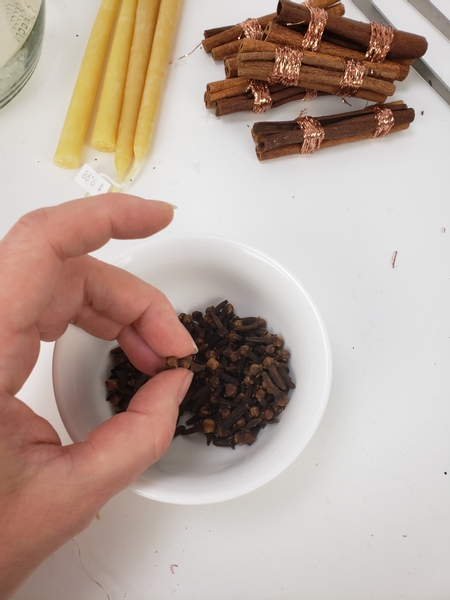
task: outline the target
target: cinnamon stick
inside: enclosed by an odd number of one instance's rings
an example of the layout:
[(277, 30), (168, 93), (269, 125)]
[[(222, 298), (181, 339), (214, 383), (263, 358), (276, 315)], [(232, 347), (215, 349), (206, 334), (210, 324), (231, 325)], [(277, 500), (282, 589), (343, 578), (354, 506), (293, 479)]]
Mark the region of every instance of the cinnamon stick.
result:
[(238, 56), (239, 55), (235, 54), (224, 58), (224, 64), (225, 74), (226, 78), (230, 78), (237, 77), (238, 63)]
[(245, 94), (248, 88), (249, 83), (248, 78), (242, 77), (237, 77), (232, 79), (226, 79), (208, 83), (206, 89), (205, 97), (210, 101), (216, 101), (223, 98), (227, 98), (239, 95)]
[[(245, 95), (240, 95), (233, 97), (220, 99), (213, 103), (209, 103), (206, 108), (215, 108), (215, 112), (216, 116), (222, 116), (238, 112), (249, 111), (253, 111), (255, 106), (253, 95), (250, 92)], [(308, 90), (297, 87), (286, 87), (278, 84), (269, 88), (272, 100), (272, 109), (283, 105), (290, 102), (304, 100)], [(317, 95), (324, 95), (321, 91)]]
[[(240, 62), (255, 60), (275, 60), (275, 56), (277, 45), (266, 41), (260, 41), (248, 39), (241, 41), (239, 52), (236, 58), (236, 66), (238, 70)], [(320, 51), (314, 52), (303, 50), (302, 64), (331, 70), (335, 71), (344, 72), (346, 67), (346, 60), (342, 57), (330, 55)], [(387, 63), (375, 63), (362, 59), (361, 63), (365, 65), (366, 73), (371, 76), (392, 81), (396, 80), (400, 71), (400, 65), (392, 62)]]
[[(337, 114), (316, 118), (326, 133), (320, 148), (324, 148), (360, 140), (372, 138), (377, 130), (378, 124), (374, 111), (374, 105), (361, 110), (342, 114)], [(256, 151), (259, 161), (291, 154), (300, 153), (304, 139), (303, 131), (298, 125), (297, 121), (285, 121), (283, 122), (261, 122), (255, 123), (252, 129), (252, 135), (257, 146)], [(394, 124), (390, 133), (408, 128), (414, 120), (414, 111), (401, 101), (396, 101), (383, 106), (390, 108), (394, 117)]]
[[(366, 50), (369, 44), (371, 36), (371, 25), (345, 17), (329, 14), (325, 28), (325, 32), (329, 32), (357, 43), (362, 49)], [(395, 34), (389, 52), (387, 56), (391, 58), (418, 58), (424, 55), (427, 49), (427, 40), (422, 36), (398, 30), (395, 30)], [(307, 25), (310, 20), (310, 12), (306, 6), (302, 4), (293, 3), (288, 0), (279, 0), (277, 10), (276, 22), (283, 24), (296, 23), (304, 22)]]
[[(312, 66), (302, 65), (299, 75), (297, 86), (324, 92), (331, 94), (339, 94), (340, 92), (342, 77), (342, 73)], [(391, 82), (366, 75), (363, 79), (361, 86), (352, 96), (363, 99), (376, 102), (384, 102), (388, 96), (392, 96), (395, 92), (395, 85)], [(243, 78), (260, 80), (269, 82), (272, 80), (274, 69), (275, 60), (242, 60), (241, 53), (238, 58), (238, 77)]]
[[(302, 48), (304, 34), (272, 21), (266, 27), (264, 34), (264, 41), (278, 45), (286, 45), (298, 48)], [(352, 59), (356, 61), (361, 62), (365, 60), (365, 53), (363, 52), (347, 48), (322, 40), (317, 51), (332, 56), (340, 57), (344, 59)], [(408, 76), (412, 60), (406, 60), (404, 59), (399, 61), (385, 60), (382, 64), (386, 66), (391, 66), (398, 71), (395, 80), (402, 81)]]
[[(261, 152), (257, 146), (256, 150), (257, 157), (260, 161), (287, 156), (295, 154), (301, 154), (302, 144), (290, 144), (292, 145), (281, 146), (272, 150), (264, 152)], [(344, 140), (335, 140), (323, 141), (321, 147), (323, 149), (340, 145), (344, 143), (350, 143), (372, 138), (374, 134), (368, 133), (360, 134), (348, 138)], [(409, 124), (402, 125), (394, 126), (391, 130), (389, 135), (409, 128)]]
[(239, 49), (240, 44), (242, 40), (238, 39), (233, 41), (223, 44), (212, 49), (211, 53), (212, 57), (215, 61), (219, 61), (224, 59), (227, 57), (237, 53)]
[(204, 37), (205, 39), (213, 36), (223, 32), (232, 27), (233, 26), (224, 26), (220, 27), (212, 28), (205, 30), (204, 31)]
[[(252, 135), (256, 143), (258, 140), (258, 136), (283, 131), (290, 131), (298, 128), (298, 124), (296, 120), (290, 121), (265, 121), (255, 122), (252, 129)], [(374, 105), (369, 105), (364, 108), (344, 113), (338, 113), (324, 116), (317, 118), (323, 124), (329, 125), (361, 115), (374, 115)], [(408, 108), (406, 104), (401, 100), (397, 101), (392, 101), (383, 105), (384, 107), (389, 108), (394, 112)]]
[[(374, 112), (374, 104), (368, 107), (346, 113), (325, 116), (315, 118), (322, 126), (325, 132), (325, 140), (336, 140), (364, 133), (375, 134), (377, 123)], [(269, 150), (284, 145), (303, 142), (303, 132), (299, 127), (297, 121), (283, 121), (275, 122), (266, 121), (255, 123), (252, 130), (252, 136), (255, 142), (261, 145), (264, 150)], [(383, 106), (390, 109), (395, 116), (395, 124), (400, 125), (414, 121), (414, 110), (401, 101), (384, 104)]]
[[(204, 50), (209, 53), (215, 48), (240, 39), (243, 35), (243, 30), (241, 24), (236, 25), (224, 28), (219, 28), (217, 34), (209, 35), (207, 29), (204, 33), (204, 39), (202, 43)], [(257, 19), (263, 30), (269, 22), (277, 15), (273, 13), (257, 18)]]

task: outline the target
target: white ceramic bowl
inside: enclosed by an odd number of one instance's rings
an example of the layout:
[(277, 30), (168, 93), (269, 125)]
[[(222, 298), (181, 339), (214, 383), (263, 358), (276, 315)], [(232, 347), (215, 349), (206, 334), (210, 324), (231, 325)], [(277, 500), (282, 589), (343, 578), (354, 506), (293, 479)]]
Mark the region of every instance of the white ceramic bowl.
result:
[[(210, 237), (187, 236), (179, 238), (155, 238), (142, 243), (124, 255), (116, 264), (150, 282), (165, 293), (178, 313), (204, 309), (225, 299), (232, 303), (239, 317), (260, 316), (267, 320), (269, 330), (285, 338), (285, 347), (291, 351), (290, 367), (296, 386), (278, 424), (264, 427), (253, 446), (238, 446), (235, 450), (207, 445), (203, 435), (180, 436), (174, 439), (167, 453), (129, 487), (138, 494), (159, 501), (177, 504), (206, 504), (238, 497), (263, 485), (284, 470), (303, 450), (313, 435), (325, 410), (331, 385), (331, 355), (327, 333), (317, 309), (305, 289), (288, 271), (270, 257), (251, 247), (225, 239)], [(65, 427), (74, 442), (83, 441), (91, 430), (112, 415), (111, 407), (105, 400), (105, 382), (111, 369), (110, 349), (118, 344), (99, 341), (73, 326), (55, 344), (53, 375), (56, 400)]]

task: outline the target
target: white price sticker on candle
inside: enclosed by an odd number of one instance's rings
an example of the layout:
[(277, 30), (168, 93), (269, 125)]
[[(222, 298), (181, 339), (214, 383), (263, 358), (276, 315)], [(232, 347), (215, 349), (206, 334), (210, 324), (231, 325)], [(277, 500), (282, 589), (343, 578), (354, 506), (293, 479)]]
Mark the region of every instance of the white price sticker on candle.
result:
[(84, 189), (84, 191), (90, 195), (98, 195), (106, 193), (110, 190), (112, 184), (94, 170), (87, 162), (80, 170), (74, 180)]

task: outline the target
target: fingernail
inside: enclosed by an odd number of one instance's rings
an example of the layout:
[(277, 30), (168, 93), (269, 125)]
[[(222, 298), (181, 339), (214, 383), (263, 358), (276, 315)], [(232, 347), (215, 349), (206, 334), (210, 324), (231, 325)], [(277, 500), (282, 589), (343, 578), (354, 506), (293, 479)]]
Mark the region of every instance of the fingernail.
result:
[(175, 204), (168, 203), (174, 210), (178, 209), (178, 206), (174, 205)]
[(195, 354), (198, 353), (198, 348), (194, 341), (192, 340), (193, 349), (191, 353), (191, 354)]

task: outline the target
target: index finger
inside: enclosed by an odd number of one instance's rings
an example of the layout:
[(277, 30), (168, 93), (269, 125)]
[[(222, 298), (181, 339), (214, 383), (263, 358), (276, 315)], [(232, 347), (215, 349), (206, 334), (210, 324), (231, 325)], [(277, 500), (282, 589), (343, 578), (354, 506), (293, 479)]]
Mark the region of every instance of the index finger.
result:
[(38, 209), (22, 217), (0, 243), (0, 268), (3, 284), (0, 290), (0, 310), (13, 330), (20, 331), (32, 325), (49, 302), (63, 262), (70, 258), (78, 257), (102, 247), (109, 239), (135, 239), (147, 237), (166, 227), (173, 219), (173, 207), (167, 203), (147, 200), (126, 194), (105, 194), (100, 196), (70, 201), (54, 207)]

